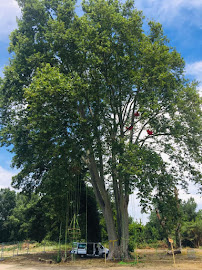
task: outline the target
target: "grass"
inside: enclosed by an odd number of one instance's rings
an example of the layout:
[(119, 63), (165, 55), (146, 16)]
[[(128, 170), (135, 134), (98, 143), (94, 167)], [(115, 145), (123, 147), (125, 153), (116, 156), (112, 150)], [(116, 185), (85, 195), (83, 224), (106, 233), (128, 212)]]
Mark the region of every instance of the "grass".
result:
[[(50, 242), (36, 243), (38, 242), (31, 243), (30, 241), (30, 243), (26, 241), (27, 242), (21, 242), (13, 244), (2, 244), (2, 246), (0, 246), (0, 257), (2, 253), (2, 257), (10, 257), (22, 254), (33, 253), (41, 253), (46, 252), (59, 251), (59, 248), (58, 243), (54, 242)], [(60, 246), (60, 250), (61, 252), (65, 251), (65, 244), (61, 244)], [(66, 247), (67, 250), (71, 249), (71, 244), (68, 244)]]
[(138, 265), (136, 264), (141, 263), (141, 261), (137, 261), (127, 262), (121, 261), (117, 264), (125, 266), (124, 265), (126, 266), (129, 265), (133, 266), (131, 265)]

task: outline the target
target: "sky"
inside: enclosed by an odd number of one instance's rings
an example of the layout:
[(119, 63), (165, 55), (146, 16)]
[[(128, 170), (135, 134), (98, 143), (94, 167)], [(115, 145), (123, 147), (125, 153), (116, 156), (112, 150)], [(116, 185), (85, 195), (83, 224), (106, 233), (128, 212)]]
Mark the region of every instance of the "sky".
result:
[[(186, 77), (192, 80), (197, 80), (199, 83), (198, 89), (202, 92), (202, 0), (136, 0), (135, 5), (138, 10), (142, 10), (146, 20), (154, 20), (162, 24), (165, 34), (170, 41), (170, 45), (178, 51), (184, 59), (186, 64), (185, 73)], [(9, 45), (9, 34), (17, 27), (16, 18), (21, 16), (20, 8), (15, 0), (0, 0), (0, 75), (2, 78), (4, 66), (9, 63), (9, 55), (7, 49)], [(11, 179), (17, 172), (16, 168), (11, 168), (12, 154), (4, 148), (0, 148), (0, 188), (10, 187)], [(147, 216), (140, 213), (140, 207), (138, 206), (139, 202), (132, 195), (129, 207), (129, 214), (133, 216), (135, 214), (134, 218), (138, 220), (141, 219), (144, 224), (146, 222)], [(191, 196), (194, 197), (198, 205), (198, 209), (202, 209), (202, 197), (197, 193), (197, 187), (190, 185), (189, 192), (191, 194), (186, 194), (180, 191), (180, 195), (182, 199), (187, 199)], [(80, 1), (78, 3), (79, 6)]]

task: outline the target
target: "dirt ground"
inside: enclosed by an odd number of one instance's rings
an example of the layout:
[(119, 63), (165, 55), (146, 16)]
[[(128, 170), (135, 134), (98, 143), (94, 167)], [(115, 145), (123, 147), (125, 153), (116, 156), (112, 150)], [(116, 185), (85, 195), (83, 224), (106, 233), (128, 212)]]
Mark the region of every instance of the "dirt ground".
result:
[(106, 269), (113, 270), (129, 270), (133, 269), (148, 270), (171, 270), (175, 269), (182, 270), (202, 270), (202, 249), (187, 250), (183, 250), (182, 253), (175, 256), (175, 260), (176, 264), (174, 266), (173, 257), (166, 254), (166, 250), (144, 249), (142, 250), (137, 250), (134, 255), (136, 259), (127, 262), (109, 261), (105, 263), (105, 259), (95, 258), (77, 258), (73, 261), (70, 256), (67, 261), (56, 264), (54, 260), (57, 254), (52, 252), (32, 254), (27, 254), (16, 256), (11, 258), (7, 258), (0, 262), (0, 270), (49, 270), (82, 270), (86, 269), (93, 270), (102, 270)]

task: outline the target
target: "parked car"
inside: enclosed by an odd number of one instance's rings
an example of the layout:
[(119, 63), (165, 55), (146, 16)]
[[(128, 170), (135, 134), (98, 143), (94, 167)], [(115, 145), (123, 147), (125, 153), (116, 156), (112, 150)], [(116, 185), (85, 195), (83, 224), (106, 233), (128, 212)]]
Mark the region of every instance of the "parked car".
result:
[(73, 245), (73, 247), (71, 251), (72, 254), (76, 254), (82, 256), (80, 257), (89, 256), (105, 257), (105, 253), (107, 257), (109, 253), (109, 249), (106, 248), (101, 245), (101, 243), (84, 243), (74, 242)]

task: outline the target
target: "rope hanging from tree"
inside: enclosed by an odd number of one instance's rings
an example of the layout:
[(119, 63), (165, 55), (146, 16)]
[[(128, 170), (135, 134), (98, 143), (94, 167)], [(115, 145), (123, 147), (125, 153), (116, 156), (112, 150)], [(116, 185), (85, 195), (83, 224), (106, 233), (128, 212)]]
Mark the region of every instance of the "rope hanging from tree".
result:
[(74, 198), (71, 198), (72, 208), (72, 219), (68, 228), (68, 234), (71, 241), (74, 242), (80, 240), (81, 236), (81, 231), (79, 226), (78, 217), (80, 207), (80, 203), (81, 185), (80, 176), (80, 172), (79, 170), (77, 177), (76, 183), (75, 186), (75, 190), (70, 194), (74, 196)]
[(76, 242), (75, 241), (80, 239), (81, 235), (81, 233), (78, 221), (76, 214), (74, 214), (74, 215), (71, 222), (69, 227), (68, 229), (68, 233), (70, 238), (72, 242)]

